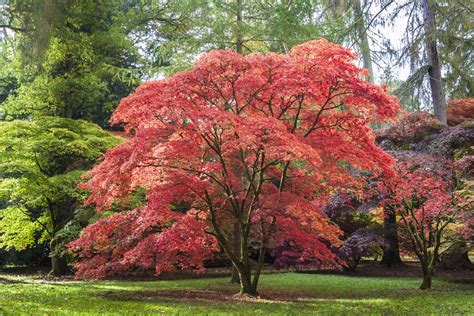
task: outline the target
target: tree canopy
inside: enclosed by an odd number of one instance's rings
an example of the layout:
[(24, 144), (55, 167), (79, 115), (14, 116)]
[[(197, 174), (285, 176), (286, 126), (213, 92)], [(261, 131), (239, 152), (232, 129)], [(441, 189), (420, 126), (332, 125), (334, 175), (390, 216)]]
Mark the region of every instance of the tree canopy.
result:
[(109, 148), (119, 143), (117, 138), (100, 129), (97, 125), (78, 120), (73, 120), (54, 117), (42, 117), (32, 121), (24, 121), (4, 122), (0, 123), (0, 199), (5, 205), (0, 212), (0, 246), (20, 250), (26, 249), (36, 244), (52, 240), (56, 235), (74, 215), (74, 211), (80, 204), (86, 194), (76, 187), (86, 169)]
[[(374, 144), (374, 138), (368, 125), (395, 117), (399, 106), (396, 99), (386, 94), (385, 89), (360, 79), (365, 71), (351, 63), (355, 57), (350, 51), (324, 40), (317, 40), (297, 46), (286, 55), (268, 54), (252, 54), (246, 57), (229, 51), (213, 51), (200, 58), (191, 71), (179, 73), (167, 79), (144, 84), (134, 94), (123, 100), (113, 116), (113, 123), (123, 123), (130, 138), (126, 143), (108, 152), (103, 163), (94, 168), (85, 187), (92, 191), (88, 201), (101, 209), (109, 207), (113, 201), (124, 199), (137, 187), (146, 187), (148, 204), (126, 213), (120, 213), (90, 226), (71, 247), (82, 260), (77, 267), (79, 277), (99, 277), (126, 271), (133, 265), (145, 268), (155, 267), (157, 273), (174, 269), (202, 269), (204, 261), (220, 246), (240, 273), (242, 292), (255, 295), (260, 271), (266, 250), (278, 250), (276, 265), (336, 265), (336, 257), (330, 248), (339, 244), (339, 229), (329, 223), (321, 208), (335, 188), (356, 188), (360, 183), (350, 172), (351, 168), (370, 170), (376, 174), (390, 169), (391, 158)], [(238, 225), (241, 250), (239, 258), (232, 251), (229, 239), (234, 222)], [(252, 280), (249, 259), (249, 251), (258, 251), (260, 263)], [(117, 237), (128, 242), (113, 246)]]

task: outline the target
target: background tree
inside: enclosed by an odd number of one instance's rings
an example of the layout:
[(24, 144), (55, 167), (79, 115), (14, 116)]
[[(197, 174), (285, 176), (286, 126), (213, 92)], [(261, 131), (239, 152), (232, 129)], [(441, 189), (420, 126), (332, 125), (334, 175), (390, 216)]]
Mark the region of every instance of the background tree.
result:
[(400, 256), (400, 249), (398, 233), (398, 224), (395, 210), (390, 206), (388, 205), (384, 207), (383, 217), (384, 237), (384, 243), (383, 254), (381, 264), (385, 264), (389, 267), (393, 265), (401, 264), (402, 260)]
[(446, 123), (446, 98), (459, 98), (472, 97), (472, 81), (470, 73), (472, 68), (472, 34), (466, 30), (469, 18), (473, 10), (471, 3), (465, 3), (461, 1), (428, 1), (396, 1), (397, 10), (384, 13), (388, 20), (407, 19), (407, 26), (401, 49), (389, 48), (387, 52), (396, 52), (397, 64), (410, 65), (411, 74), (404, 84), (397, 89), (397, 96), (417, 95), (419, 99), (425, 100), (425, 104), (433, 104), (435, 115), (440, 121)]
[(323, 20), (318, 13), (321, 8), (319, 1), (305, 1), (301, 0), (283, 1), (266, 1), (215, 0), (211, 1), (193, 1), (189, 3), (181, 3), (174, 9), (185, 17), (181, 28), (176, 33), (171, 41), (166, 41), (162, 47), (161, 52), (165, 54), (169, 67), (164, 69), (165, 75), (173, 74), (182, 69), (189, 69), (198, 56), (213, 49), (229, 49), (239, 53), (248, 54), (252, 52), (274, 52), (285, 53), (295, 45), (317, 38), (325, 38), (332, 41), (338, 42), (337, 25), (342, 24), (341, 20), (335, 21)]
[[(106, 126), (108, 117), (120, 98), (128, 94), (138, 82), (138, 76), (123, 77), (124, 70), (136, 67), (139, 59), (136, 51), (120, 26), (113, 23), (114, 6), (104, 4), (73, 2), (68, 4), (45, 2), (42, 7), (39, 0), (38, 5), (45, 10), (52, 10), (45, 16), (37, 17), (34, 11), (37, 6), (27, 7), (18, 18), (27, 21), (34, 19), (35, 30), (46, 25), (44, 32), (16, 32), (17, 42), (15, 65), (16, 69), (15, 73), (20, 86), (10, 98), (2, 106), (5, 113), (11, 118), (23, 118), (32, 115), (50, 115), (76, 119), (81, 118)], [(46, 19), (52, 13), (54, 20)], [(25, 47), (37, 47), (32, 50)], [(62, 13), (55, 15), (55, 10)], [(43, 7), (48, 3), (51, 7)]]
[[(370, 43), (374, 41), (372, 37), (374, 27), (371, 25), (374, 20), (372, 9), (374, 1), (348, 0), (340, 0), (336, 1), (322, 1), (322, 18), (327, 23), (331, 23), (328, 21), (340, 21), (334, 24), (335, 27), (334, 32), (339, 34), (337, 42), (348, 46), (357, 50), (362, 60), (363, 67), (368, 70), (368, 74), (367, 79), (371, 82), (375, 81), (373, 66), (373, 61), (378, 56), (373, 56)], [(388, 4), (384, 4), (382, 11), (392, 3), (388, 2)]]
[(330, 220), (338, 225), (343, 233), (343, 244), (338, 250), (338, 256), (342, 259), (341, 263), (345, 271), (354, 272), (362, 258), (372, 256), (376, 258), (387, 248), (383, 236), (383, 229), (377, 213), (380, 209), (372, 210), (373, 206), (379, 201), (371, 196), (366, 200), (366, 193), (358, 195), (341, 192), (332, 196), (329, 202), (324, 209)]
[(433, 1), (427, 0), (422, 0), (423, 16), (423, 22), (425, 33), (425, 43), (428, 66), (428, 75), (435, 118), (446, 124), (447, 122), (445, 92), (444, 94), (441, 73), (441, 67), (438, 52), (437, 43), (435, 35), (436, 20), (435, 12), (431, 5)]
[[(12, 58), (13, 60), (12, 46), (10, 41), (6, 40), (4, 43), (0, 44), (0, 104), (6, 100), (18, 87), (18, 83), (15, 77), (12, 67)], [(4, 120), (6, 115), (0, 105), (0, 120)]]
[[(173, 17), (166, 3), (149, 4), (133, 1), (123, 4), (74, 1), (39, 1), (30, 2), (10, 1), (6, 11), (9, 16), (9, 24), (5, 26), (14, 29), (15, 54), (14, 59), (14, 74), (20, 86), (2, 106), (9, 119), (45, 115), (88, 120), (107, 128), (109, 117), (121, 98), (129, 94), (136, 85), (152, 71), (154, 65), (146, 45), (142, 42), (145, 31), (152, 40), (174, 30), (170, 27), (179, 24), (179, 17)], [(149, 31), (152, 26), (156, 28), (153, 32)]]
[(67, 261), (63, 255), (58, 255), (60, 242), (56, 236), (72, 218), (75, 210), (80, 204), (85, 194), (76, 188), (82, 174), (106, 149), (118, 144), (118, 139), (91, 123), (51, 117), (43, 117), (33, 121), (0, 122), (0, 200), (6, 201), (0, 210), (0, 247), (10, 249), (23, 250), (41, 243), (50, 242), (49, 250), (52, 258), (52, 274), (56, 276), (67, 272)]

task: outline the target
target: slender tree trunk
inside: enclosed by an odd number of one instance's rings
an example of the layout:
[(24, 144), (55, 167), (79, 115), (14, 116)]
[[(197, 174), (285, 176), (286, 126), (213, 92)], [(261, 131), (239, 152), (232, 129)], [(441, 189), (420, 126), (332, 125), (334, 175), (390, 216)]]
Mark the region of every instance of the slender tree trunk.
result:
[(265, 259), (266, 249), (267, 248), (264, 247), (260, 248), (258, 260), (257, 265), (255, 269), (254, 278), (252, 284), (254, 291), (257, 292), (257, 288), (261, 271), (263, 267), (264, 261)]
[(365, 17), (364, 12), (362, 12), (361, 0), (353, 0), (353, 7), (356, 18), (355, 26), (357, 31), (357, 35), (359, 39), (359, 46), (361, 53), (363, 61), (363, 67), (367, 69), (369, 73), (368, 80), (370, 82), (374, 82), (374, 78), (370, 46), (366, 28), (365, 21)]
[(238, 271), (235, 267), (234, 265), (232, 268), (232, 271), (230, 283), (235, 285), (240, 284), (240, 279)]
[[(241, 248), (239, 235), (240, 237), (240, 231), (238, 223), (235, 223), (233, 227), (233, 248), (234, 254), (237, 258), (241, 258), (241, 253), (240, 248)], [(235, 266), (233, 266), (231, 280), (229, 281), (233, 284), (238, 284), (240, 283), (240, 279), (239, 272)]]
[(236, 18), (237, 22), (236, 37), (236, 52), (240, 54), (243, 54), (243, 42), (241, 26), (242, 20), (242, 1), (244, 0), (236, 0)]
[(432, 276), (430, 275), (424, 275), (423, 278), (422, 284), (420, 285), (420, 289), (422, 290), (429, 289), (431, 288), (432, 278)]
[(2, 32), (3, 34), (1, 38), (3, 44), (6, 45), (7, 43), (8, 35), (6, 29), (7, 28), (2, 28)]
[(435, 117), (440, 121), (445, 124), (447, 123), (446, 102), (443, 90), (441, 72), (437, 48), (437, 44), (435, 32), (436, 28), (435, 21), (435, 13), (430, 3), (430, 0), (422, 0), (423, 8), (426, 50), (428, 63), (430, 67), (428, 71), (434, 112)]
[(382, 259), (381, 264), (385, 264), (389, 267), (396, 264), (401, 264), (402, 262), (399, 251), (399, 245), (396, 215), (392, 210), (385, 209), (384, 220), (384, 238), (385, 244), (384, 251)]

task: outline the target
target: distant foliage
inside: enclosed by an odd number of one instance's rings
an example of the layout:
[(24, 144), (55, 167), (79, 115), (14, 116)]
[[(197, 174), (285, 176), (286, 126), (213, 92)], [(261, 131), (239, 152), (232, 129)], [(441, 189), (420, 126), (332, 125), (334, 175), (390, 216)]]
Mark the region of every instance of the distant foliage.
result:
[(395, 142), (411, 142), (420, 140), (428, 135), (438, 132), (439, 130), (443, 128), (443, 124), (433, 117), (433, 115), (426, 112), (413, 112), (407, 114), (397, 122), (394, 123), (390, 126), (382, 130), (377, 132), (378, 139), (388, 139)]
[(454, 167), (455, 165), (455, 170), (458, 177), (459, 178), (466, 178), (471, 180), (474, 179), (474, 155), (466, 155), (460, 159), (455, 162)]
[(22, 31), (16, 32), (13, 42), (13, 57), (8, 67), (16, 83), (15, 89), (0, 106), (0, 115), (9, 120), (45, 116), (59, 116), (74, 119), (83, 119), (106, 127), (111, 114), (118, 104), (120, 99), (130, 93), (138, 84), (143, 73), (136, 68), (143, 65), (143, 61), (128, 33), (134, 22), (120, 18), (127, 12), (131, 21), (136, 19), (132, 14), (137, 4), (122, 6), (107, 2), (72, 1), (66, 2), (56, 1), (37, 1), (32, 4), (28, 4), (21, 1), (11, 1), (2, 7), (15, 24), (19, 24)]
[(453, 99), (448, 101), (447, 111), (448, 125), (453, 126), (466, 122), (470, 122), (474, 121), (474, 97), (469, 99)]
[(373, 255), (377, 253), (381, 253), (381, 250), (384, 244), (384, 238), (378, 233), (373, 230), (365, 228), (367, 229), (360, 229), (353, 233), (349, 238), (345, 240), (343, 244), (339, 249), (338, 253), (342, 261), (343, 266), (346, 270), (354, 272), (363, 256), (368, 256)]

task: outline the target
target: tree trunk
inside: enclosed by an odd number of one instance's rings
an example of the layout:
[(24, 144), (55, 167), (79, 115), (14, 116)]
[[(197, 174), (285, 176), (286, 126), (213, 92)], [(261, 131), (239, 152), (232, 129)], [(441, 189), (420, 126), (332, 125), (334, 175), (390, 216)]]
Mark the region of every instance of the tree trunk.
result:
[(241, 31), (242, 24), (241, 26), (242, 18), (242, 0), (236, 0), (237, 9), (236, 16), (237, 23), (236, 38), (236, 52), (240, 54), (243, 54), (243, 46), (242, 29)]
[(430, 67), (428, 70), (429, 80), (431, 91), (434, 113), (435, 117), (440, 121), (445, 124), (447, 123), (446, 103), (443, 90), (441, 73), (441, 69), (438, 56), (436, 36), (435, 13), (430, 4), (430, 0), (422, 0), (425, 35), (426, 50), (428, 63)]
[(423, 280), (420, 286), (421, 291), (422, 290), (429, 289), (431, 288), (433, 269), (430, 267), (424, 266), (422, 267), (423, 271)]
[(69, 269), (66, 258), (62, 256), (52, 256), (51, 260), (52, 266), (52, 268), (50, 274), (55, 277), (67, 275), (69, 273)]
[(401, 264), (402, 262), (399, 251), (399, 246), (397, 226), (396, 215), (392, 210), (384, 210), (384, 238), (385, 244), (383, 256), (380, 264), (385, 264), (389, 267), (396, 264)]
[(60, 256), (55, 254), (57, 249), (56, 250), (57, 245), (54, 239), (50, 242), (50, 250), (52, 254), (51, 257), (51, 264), (52, 266), (50, 274), (51, 275), (56, 277), (61, 276), (67, 275), (69, 273), (69, 269), (67, 259), (65, 256)]
[(355, 26), (357, 31), (357, 35), (359, 43), (359, 48), (362, 56), (363, 62), (363, 67), (367, 69), (369, 74), (368, 79), (369, 82), (374, 82), (374, 78), (370, 46), (368, 38), (367, 31), (365, 23), (365, 16), (361, 8), (361, 0), (353, 0), (353, 7), (355, 15), (356, 21)]
[(233, 266), (232, 269), (231, 279), (230, 282), (231, 284), (235, 284), (235, 285), (240, 283), (240, 279), (239, 274), (237, 269)]
[(423, 280), (420, 286), (421, 291), (422, 290), (429, 289), (431, 288), (432, 279), (432, 276), (430, 275), (424, 275), (423, 278)]
[(251, 281), (251, 273), (250, 269), (244, 268), (239, 271), (240, 282), (241, 286), (240, 294), (242, 295), (257, 296), (258, 294), (256, 290), (256, 287), (254, 287)]
[(52, 268), (50, 274), (53, 276), (62, 276), (68, 274), (69, 270), (67, 258), (65, 255), (59, 255), (58, 247), (61, 245), (61, 242), (56, 238), (58, 231), (64, 227), (64, 223), (66, 223), (66, 219), (70, 219), (73, 213), (73, 206), (76, 199), (69, 199), (67, 204), (63, 204), (59, 206), (55, 205), (51, 200), (47, 199), (48, 206), (51, 219), (52, 223), (52, 229), (50, 245), (50, 252)]
[[(233, 251), (236, 258), (240, 258), (241, 257), (241, 253), (240, 248), (241, 248), (240, 241), (240, 230), (239, 226), (236, 222), (233, 227)], [(239, 284), (240, 282), (240, 278), (238, 269), (234, 266), (233, 266), (231, 279), (230, 282), (232, 284)]]

